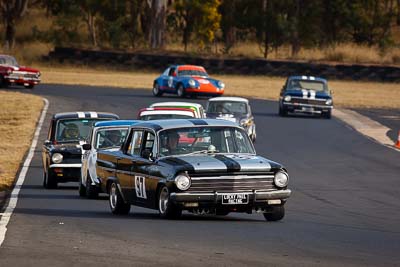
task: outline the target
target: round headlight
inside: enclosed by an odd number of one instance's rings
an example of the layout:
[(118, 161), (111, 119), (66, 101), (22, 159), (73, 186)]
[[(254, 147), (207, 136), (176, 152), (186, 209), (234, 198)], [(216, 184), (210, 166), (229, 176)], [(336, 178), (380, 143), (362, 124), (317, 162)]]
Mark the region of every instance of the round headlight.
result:
[(291, 101), (291, 97), (292, 96), (288, 95), (284, 97), (284, 101), (288, 102)]
[(56, 153), (52, 155), (52, 161), (57, 164), (62, 162), (63, 158), (63, 155), (59, 153)]
[(12, 70), (11, 69), (7, 69), (7, 74), (11, 74), (12, 72)]
[(191, 181), (190, 177), (189, 177), (185, 175), (181, 174), (175, 177), (175, 183), (178, 189), (183, 191), (189, 189), (189, 188), (191, 185)]
[(282, 171), (280, 171), (276, 173), (274, 178), (274, 182), (277, 187), (286, 187), (288, 184), (288, 174)]
[(191, 87), (195, 87), (196, 83), (193, 79), (190, 79), (188, 82), (189, 86)]
[(328, 105), (332, 105), (332, 101), (333, 100), (329, 99), (327, 100), (326, 100), (325, 104)]
[(222, 89), (226, 86), (225, 85), (223, 82), (219, 81), (218, 83), (218, 87)]

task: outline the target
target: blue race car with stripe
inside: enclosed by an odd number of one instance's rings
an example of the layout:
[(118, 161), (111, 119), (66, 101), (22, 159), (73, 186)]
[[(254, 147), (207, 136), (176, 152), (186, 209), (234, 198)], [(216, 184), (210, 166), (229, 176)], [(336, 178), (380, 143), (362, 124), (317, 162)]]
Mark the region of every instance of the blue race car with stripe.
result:
[(317, 114), (330, 120), (333, 106), (332, 94), (328, 87), (327, 80), (311, 76), (290, 76), (287, 80), (280, 93), (279, 104), (279, 116), (287, 116), (289, 112), (295, 113), (300, 112), (300, 113)]
[(135, 205), (158, 210), (162, 218), (178, 218), (184, 210), (198, 214), (207, 214), (226, 215), (231, 212), (263, 213), (266, 220), (271, 221), (281, 220), (285, 214), (284, 206), (291, 193), (288, 184), (289, 177), (286, 169), (280, 164), (257, 155), (252, 143), (244, 129), (234, 122), (212, 119), (181, 119), (177, 120), (157, 120), (140, 123), (131, 126), (125, 142), (119, 150), (106, 150), (98, 151), (96, 169), (103, 191), (109, 192), (109, 202), (112, 213), (117, 214), (128, 214), (131, 205)]

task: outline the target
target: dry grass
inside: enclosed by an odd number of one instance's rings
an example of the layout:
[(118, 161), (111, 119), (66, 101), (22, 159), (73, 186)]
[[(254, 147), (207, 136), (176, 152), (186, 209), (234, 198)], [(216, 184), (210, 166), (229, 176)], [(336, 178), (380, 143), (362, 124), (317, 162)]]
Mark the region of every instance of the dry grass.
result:
[[(112, 72), (104, 70), (88, 70), (84, 68), (79, 69), (73, 68), (62, 68), (55, 70), (51, 68), (45, 68), (41, 70), (43, 74), (42, 78), (44, 83), (60, 84), (72, 84), (119, 87), (135, 89), (151, 89), (153, 81), (160, 73), (120, 72)], [(391, 109), (400, 107), (400, 92), (398, 84), (392, 83), (341, 81), (334, 80), (330, 82), (330, 86), (334, 93), (334, 101), (336, 106), (343, 107), (372, 108), (386, 108)], [(226, 84), (226, 94), (247, 97), (253, 97), (272, 100), (277, 100), (281, 88), (285, 81), (285, 78), (276, 77), (254, 76), (226, 75), (217, 75), (216, 78), (223, 80)]]
[[(332, 62), (355, 63), (389, 64), (400, 64), (400, 48), (390, 48), (383, 52), (379, 50), (376, 46), (369, 47), (369, 46), (344, 43), (332, 47), (305, 49), (307, 48), (302, 48), (297, 56), (293, 57), (291, 55), (291, 48), (288, 46), (283, 46), (276, 50), (270, 52), (268, 58), (274, 60), (295, 60)], [(234, 56), (255, 57), (263, 57), (263, 53), (260, 47), (257, 43), (239, 43), (231, 49), (230, 54)]]
[(40, 97), (26, 94), (12, 92), (0, 91), (0, 176), (0, 191), (10, 188), (13, 182), (22, 160), (30, 145), (31, 141), (40, 112), (43, 106), (43, 102)]

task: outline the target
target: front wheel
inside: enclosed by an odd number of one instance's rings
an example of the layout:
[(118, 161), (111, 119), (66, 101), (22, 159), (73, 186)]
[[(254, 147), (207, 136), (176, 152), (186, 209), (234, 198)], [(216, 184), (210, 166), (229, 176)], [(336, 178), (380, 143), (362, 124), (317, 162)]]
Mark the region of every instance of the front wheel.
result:
[(84, 185), (83, 184), (82, 178), (80, 178), (79, 181), (78, 190), (80, 198), (81, 197), (86, 197), (86, 189)]
[(284, 107), (279, 107), (279, 115), (283, 117), (286, 116), (287, 116), (288, 112)]
[(283, 219), (285, 215), (285, 209), (283, 205), (281, 206), (276, 206), (272, 207), (272, 211), (267, 213), (265, 213), (263, 214), (266, 220), (269, 221), (278, 221)]
[(158, 198), (159, 202), (159, 209), (160, 217), (170, 219), (177, 219), (181, 216), (182, 212), (182, 210), (174, 205), (170, 200), (170, 194), (169, 189), (165, 186), (164, 186), (160, 189)]
[(110, 187), (109, 198), (109, 202), (112, 214), (123, 215), (125, 215), (129, 213), (130, 209), (130, 205), (129, 203), (125, 203), (119, 190), (116, 183), (114, 182), (113, 181)]
[(158, 83), (155, 83), (152, 90), (154, 96), (162, 96), (163, 93), (160, 91), (160, 87), (159, 87)]
[(327, 119), (331, 119), (331, 110), (329, 110), (327, 111), (322, 113), (322, 116)]
[(185, 90), (182, 84), (179, 84), (178, 88), (177, 89), (177, 93), (178, 97), (182, 97), (181, 98), (185, 96)]
[(57, 182), (56, 177), (52, 176), (54, 175), (49, 174), (49, 170), (47, 168), (47, 171), (44, 171), (43, 176), (43, 187), (47, 189), (53, 189), (57, 188), (58, 183)]
[(7, 84), (8, 85), (6, 80), (5, 80), (3, 76), (0, 76), (0, 88), (7, 88)]
[(94, 199), (98, 198), (98, 191), (96, 185), (93, 185), (92, 182), (89, 172), (87, 174), (85, 191), (86, 197), (90, 199)]

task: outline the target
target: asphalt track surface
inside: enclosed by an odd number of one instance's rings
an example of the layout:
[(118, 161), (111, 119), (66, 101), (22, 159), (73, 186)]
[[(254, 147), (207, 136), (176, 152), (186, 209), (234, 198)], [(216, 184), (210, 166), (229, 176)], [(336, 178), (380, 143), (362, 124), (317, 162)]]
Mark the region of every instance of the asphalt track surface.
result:
[[(111, 215), (107, 199), (91, 200), (79, 198), (76, 183), (61, 184), (58, 190), (46, 190), (42, 188), (41, 144), (38, 146), (20, 194), (18, 204), (8, 226), (6, 238), (0, 250), (0, 266), (151, 266), (161, 264), (167, 266), (204, 266), (208, 265), (231, 266), (400, 266), (400, 153), (380, 145), (364, 137), (334, 118), (330, 120), (301, 116), (282, 118), (277, 116), (277, 103), (252, 99), (251, 104), (256, 119), (258, 139), (256, 145), (257, 153), (282, 163), (288, 168), (290, 176), (290, 188), (294, 191), (286, 206), (287, 215), (281, 222), (266, 222), (261, 214), (230, 214), (224, 217), (198, 216), (185, 213), (180, 221), (159, 219), (157, 211), (134, 207), (129, 215), (120, 217)], [(126, 119), (135, 117), (139, 109), (157, 101), (180, 100), (174, 97), (154, 98), (148, 90), (139, 91), (125, 89), (77, 86), (41, 85), (32, 92), (47, 98), (50, 102), (49, 111), (39, 139), (39, 145), (46, 138), (50, 116), (54, 113), (64, 111), (91, 110), (114, 112)], [(195, 101), (204, 104), (206, 100), (200, 99)]]

